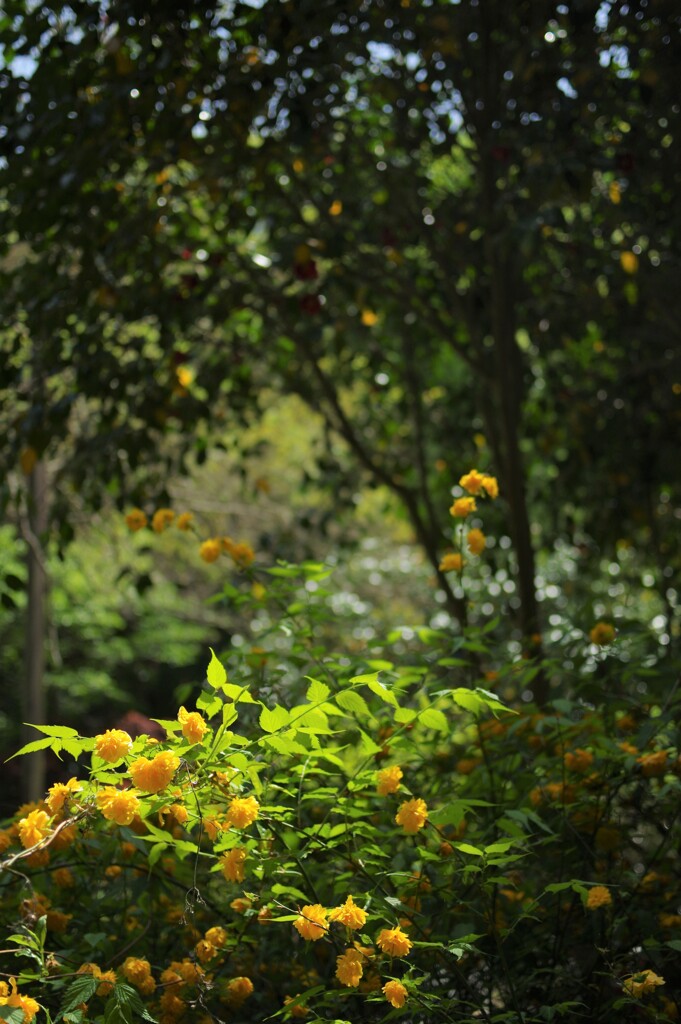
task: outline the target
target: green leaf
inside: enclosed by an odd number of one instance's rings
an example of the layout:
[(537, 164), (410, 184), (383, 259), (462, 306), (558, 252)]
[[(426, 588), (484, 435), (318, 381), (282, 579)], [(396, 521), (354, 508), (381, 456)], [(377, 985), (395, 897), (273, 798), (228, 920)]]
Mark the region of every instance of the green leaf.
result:
[(52, 746), (53, 741), (50, 737), (30, 742), (10, 756), (6, 761), (9, 761), (18, 756), (31, 753), (40, 750), (45, 749)]
[(51, 726), (37, 725), (30, 723), (23, 723), (41, 732), (47, 736), (60, 739), (68, 739), (77, 738), (78, 734), (77, 730), (66, 726)]
[(362, 674), (355, 676), (350, 679), (350, 684), (369, 684), (378, 680), (379, 671), (367, 674)]
[(367, 683), (369, 689), (376, 695), (380, 697), (384, 701), (394, 707), (399, 708), (398, 702), (392, 691), (383, 683), (376, 681)]
[(203, 713), (209, 719), (218, 714), (222, 707), (223, 703), (222, 699), (217, 695), (212, 695), (207, 693), (203, 693), (197, 698), (196, 705), (197, 709)]
[(451, 825), (458, 827), (464, 819), (468, 806), (464, 801), (456, 801), (443, 806), (429, 813), (429, 820), (434, 824), (439, 826), (444, 825)]
[(289, 712), (281, 706), (277, 705), (271, 711), (263, 705), (259, 720), (260, 727), (266, 732), (271, 733), (286, 727), (289, 723), (291, 717)]
[(451, 844), (459, 851), (473, 856), (482, 857), (484, 856), (484, 852), (477, 847), (470, 844), (457, 842), (458, 843)]
[(257, 702), (251, 695), (246, 687), (230, 683), (225, 683), (221, 688), (226, 697), (234, 702), (251, 703), (255, 704)]
[(64, 1014), (77, 1008), (81, 1004), (86, 1002), (91, 998), (99, 984), (98, 980), (87, 974), (84, 974), (75, 978), (73, 982), (69, 985), (65, 993), (61, 1009)]
[(666, 942), (665, 945), (674, 950), (681, 953), (681, 940), (674, 939)]
[(325, 701), (331, 692), (329, 687), (320, 681), (311, 677), (305, 676), (310, 682), (306, 695), (306, 699), (311, 703), (320, 703)]
[(227, 674), (225, 668), (215, 654), (212, 648), (208, 648), (211, 652), (211, 660), (207, 669), (207, 679), (209, 684), (215, 688), (220, 688), (227, 682)]
[(420, 723), (427, 728), (447, 734), (450, 730), (447, 719), (443, 712), (434, 708), (427, 708), (419, 714)]
[(515, 845), (515, 841), (512, 840), (508, 841), (504, 841), (496, 842), (488, 846), (486, 846), (484, 850), (485, 854), (505, 853)]
[(9, 1024), (23, 1024), (24, 1018), (24, 1010), (20, 1007), (0, 1006), (0, 1019), (9, 1022)]
[(129, 1024), (134, 1024), (140, 1018), (147, 1021), (154, 1022), (154, 1018), (149, 1014), (138, 992), (130, 986), (120, 982), (115, 985), (113, 995), (123, 1018)]
[(418, 712), (411, 708), (399, 707), (395, 712), (394, 718), (397, 723), (402, 724), (408, 724), (414, 721), (418, 717)]
[(335, 696), (338, 706), (349, 714), (364, 717), (373, 718), (368, 706), (363, 697), (354, 691), (342, 691)]

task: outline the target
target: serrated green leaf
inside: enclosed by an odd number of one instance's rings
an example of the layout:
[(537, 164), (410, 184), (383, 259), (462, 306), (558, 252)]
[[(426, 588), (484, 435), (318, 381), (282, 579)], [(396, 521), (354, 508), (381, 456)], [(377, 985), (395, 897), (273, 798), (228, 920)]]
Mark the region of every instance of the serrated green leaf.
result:
[(414, 721), (418, 717), (418, 712), (411, 708), (399, 707), (395, 712), (394, 718), (397, 723), (402, 724), (408, 724)]
[(306, 755), (309, 753), (306, 748), (294, 740), (281, 735), (268, 735), (263, 737), (261, 742), (268, 747), (285, 756), (295, 754)]
[(48, 737), (28, 743), (17, 751), (6, 760), (7, 762), (18, 756), (31, 753), (40, 750), (45, 749), (52, 746), (53, 740)]
[(374, 718), (366, 702), (362, 696), (354, 691), (346, 690), (335, 695), (335, 699), (339, 707), (351, 715), (356, 715), (360, 717)]
[(485, 854), (504, 853), (508, 852), (516, 843), (513, 841), (503, 841), (499, 842), (496, 842), (484, 848)]
[(368, 674), (362, 674), (355, 676), (350, 679), (350, 684), (368, 684), (377, 681), (379, 673), (379, 671), (375, 671)]
[(227, 682), (227, 674), (225, 668), (215, 654), (212, 648), (208, 648), (211, 652), (211, 660), (207, 668), (207, 679), (209, 684), (215, 688), (220, 688)]
[(259, 718), (259, 722), (261, 729), (266, 732), (271, 733), (284, 728), (288, 726), (291, 718), (290, 714), (286, 709), (277, 704), (271, 711), (263, 705)]
[(394, 707), (399, 708), (398, 702), (395, 696), (392, 692), (386, 685), (377, 681), (375, 682), (368, 682), (368, 687), (374, 694), (378, 696), (384, 701)]
[(306, 695), (306, 699), (311, 703), (320, 703), (325, 701), (329, 695), (331, 691), (327, 685), (316, 679), (306, 676), (310, 683)]
[(78, 734), (77, 730), (71, 727), (63, 726), (55, 726), (37, 725), (30, 723), (24, 723), (24, 724), (41, 732), (47, 736), (60, 739), (68, 739), (77, 738)]
[(246, 687), (230, 683), (226, 683), (220, 688), (228, 699), (237, 703), (257, 703)]
[(160, 841), (156, 843), (151, 850), (148, 857), (148, 862), (150, 866), (154, 866), (163, 854), (168, 848), (168, 843)]
[(421, 724), (427, 728), (446, 734), (450, 731), (450, 727), (446, 717), (442, 711), (434, 708), (427, 708), (419, 714), (419, 720)]
[(24, 1018), (24, 1010), (20, 1007), (0, 1006), (0, 1019), (8, 1022), (8, 1024), (23, 1024)]
[(223, 700), (217, 695), (213, 695), (206, 693), (202, 693), (198, 698), (196, 702), (196, 706), (199, 711), (203, 712), (206, 718), (210, 719), (219, 713), (222, 708)]
[(66, 1013), (77, 1008), (81, 1004), (86, 1002), (91, 998), (99, 984), (98, 980), (87, 974), (83, 974), (75, 979), (68, 987), (65, 993), (61, 1008), (62, 1013)]

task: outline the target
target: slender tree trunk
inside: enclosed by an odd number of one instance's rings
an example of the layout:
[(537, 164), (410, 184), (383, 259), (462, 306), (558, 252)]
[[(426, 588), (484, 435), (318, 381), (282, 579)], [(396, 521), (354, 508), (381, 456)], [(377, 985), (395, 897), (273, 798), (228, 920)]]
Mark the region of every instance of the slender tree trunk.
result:
[[(502, 477), (510, 512), (510, 530), (518, 568), (519, 624), (522, 632), (524, 649), (541, 655), (541, 625), (535, 585), (536, 566), (526, 497), (525, 472), (520, 444), (522, 399), (523, 398), (520, 355), (515, 340), (512, 259), (505, 249), (504, 243), (498, 238), (490, 247), (490, 255), (492, 314), (492, 329), (495, 345), (496, 379), (499, 401), (498, 406), (502, 429), (503, 468)], [(548, 698), (548, 683), (544, 674), (540, 672), (535, 678), (532, 687), (533, 697), (538, 704), (544, 705)]]
[[(47, 474), (45, 463), (39, 460), (35, 465), (29, 479), (28, 513), (24, 528), (24, 535), (27, 542), (28, 594), (25, 640), (25, 682), (22, 705), (24, 723), (45, 724), (45, 688), (44, 684), (47, 582), (43, 545), (48, 523)], [(25, 758), (23, 782), (24, 800), (31, 801), (41, 799), (45, 791), (45, 756), (42, 750)], [(34, 730), (25, 729), (24, 743), (34, 740), (38, 737)]]

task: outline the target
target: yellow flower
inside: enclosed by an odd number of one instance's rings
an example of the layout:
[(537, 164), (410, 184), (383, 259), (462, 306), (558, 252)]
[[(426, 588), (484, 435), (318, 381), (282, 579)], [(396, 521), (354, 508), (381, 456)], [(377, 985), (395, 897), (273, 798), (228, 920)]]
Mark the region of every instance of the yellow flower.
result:
[(477, 509), (477, 506), (474, 498), (470, 497), (464, 497), (462, 498), (456, 499), (450, 509), (450, 513), (453, 517), (460, 518), (464, 518)]
[(195, 953), (200, 962), (205, 963), (214, 958), (218, 951), (209, 941), (202, 939), (195, 945)]
[(329, 916), (329, 921), (337, 921), (343, 924), (351, 930), (356, 930), (364, 927), (366, 920), (366, 914), (363, 909), (355, 905), (352, 895), (349, 895), (343, 905), (330, 911)]
[(592, 886), (589, 890), (586, 902), (586, 907), (591, 910), (594, 910), (604, 906), (608, 906), (612, 904), (612, 897), (610, 891), (604, 886)]
[(180, 530), (185, 532), (190, 530), (194, 517), (192, 513), (188, 512), (179, 514), (175, 522), (176, 527)]
[(564, 755), (564, 762), (567, 769), (571, 771), (580, 772), (584, 772), (588, 770), (593, 762), (593, 753), (582, 748), (576, 748), (574, 751), (568, 752)]
[(424, 827), (428, 819), (428, 813), (426, 804), (424, 800), (419, 798), (410, 800), (402, 803), (395, 818), (395, 822), (402, 827), (405, 834), (416, 834), (420, 829)]
[(325, 908), (318, 904), (304, 906), (294, 924), (294, 926), (303, 939), (310, 941), (316, 941), (324, 935), (327, 929), (326, 921), (327, 917), (327, 912)]
[(614, 641), (616, 633), (615, 628), (610, 624), (600, 621), (590, 630), (589, 637), (592, 643), (599, 646), (605, 646)]
[(247, 542), (243, 541), (238, 543), (231, 542), (227, 550), (235, 564), (241, 568), (246, 568), (251, 565), (254, 560), (255, 556), (253, 549)]
[(2, 983), (4, 994), (0, 996), (0, 1004), (12, 1008), (20, 1008), (24, 1011), (23, 1024), (29, 1024), (34, 1019), (40, 1008), (38, 1003), (30, 997), (22, 995), (18, 992), (15, 977), (10, 978), (11, 993), (7, 994), (8, 991), (6, 983)]
[(349, 987), (357, 987), (363, 975), (362, 957), (358, 950), (349, 947), (343, 954), (338, 956), (336, 960), (337, 965), (336, 970), (336, 976), (341, 983)]
[(391, 956), (404, 956), (408, 954), (413, 945), (403, 930), (398, 927), (390, 929), (384, 929), (380, 931), (377, 939), (377, 943), (381, 950)]
[(42, 841), (50, 833), (49, 816), (44, 810), (33, 810), (25, 817), (20, 820), (17, 827), (19, 833), (19, 837), (23, 847), (27, 849)]
[(233, 1008), (237, 1008), (253, 993), (254, 989), (252, 981), (247, 977), (242, 976), (231, 979), (228, 983), (226, 994), (228, 1005)]
[(170, 752), (166, 751), (160, 753), (150, 760), (143, 756), (134, 761), (130, 766), (129, 771), (135, 786), (145, 793), (157, 793), (164, 789), (170, 782), (180, 763), (179, 758)]
[(65, 803), (70, 796), (81, 788), (81, 785), (76, 778), (71, 778), (65, 783), (56, 783), (49, 789), (46, 801), (47, 806), (51, 814), (55, 814), (62, 809)]
[(101, 970), (98, 976), (100, 983), (95, 991), (98, 996), (108, 996), (112, 992), (117, 980), (115, 972), (116, 971), (110, 970), (102, 972)]
[(664, 774), (667, 769), (668, 761), (668, 753), (664, 750), (654, 752), (640, 755), (637, 759), (637, 763), (641, 765), (643, 775), (646, 777), (658, 777)]
[(146, 514), (140, 508), (135, 508), (126, 514), (125, 519), (126, 524), (131, 532), (136, 532), (142, 529), (147, 525), (148, 521)]
[(112, 763), (117, 761), (131, 752), (132, 748), (132, 740), (130, 736), (126, 731), (118, 729), (113, 729), (95, 737), (95, 753), (103, 760)]
[(224, 947), (228, 938), (227, 930), (219, 926), (214, 926), (207, 930), (204, 936), (205, 940), (209, 942), (218, 949)]
[(489, 498), (494, 499), (498, 498), (499, 491), (498, 482), (495, 476), (485, 475), (482, 481), (482, 486)]
[(460, 572), (463, 566), (463, 557), (458, 553), (454, 553), (450, 552), (445, 554), (442, 558), (439, 565), (440, 571), (445, 572), (455, 571)]
[(177, 718), (182, 728), (182, 735), (192, 743), (200, 743), (208, 727), (202, 716), (197, 712), (188, 712), (183, 706), (179, 709)]
[(361, 311), (361, 321), (364, 326), (370, 327), (376, 325), (379, 318), (375, 311), (367, 308)]
[(220, 540), (216, 538), (212, 538), (203, 542), (200, 547), (199, 552), (201, 559), (208, 563), (216, 561), (220, 554), (222, 549), (222, 546)]
[(395, 1008), (401, 1008), (405, 1004), (408, 994), (407, 990), (403, 984), (396, 980), (390, 980), (384, 985), (382, 989), (388, 1002)]
[(72, 888), (75, 884), (75, 880), (73, 875), (69, 868), (65, 867), (56, 868), (52, 873), (52, 879), (57, 886), (61, 888)]
[(252, 905), (252, 900), (247, 897), (238, 897), (230, 902), (230, 907), (237, 913), (242, 914), (249, 910)]
[(476, 495), (480, 493), (483, 487), (484, 476), (475, 469), (473, 469), (459, 479), (459, 485), (471, 494)]
[(119, 825), (129, 825), (139, 812), (139, 801), (134, 790), (121, 790), (112, 786), (108, 786), (101, 789), (98, 793), (96, 799), (97, 804), (104, 818), (114, 822)]
[(246, 798), (234, 797), (228, 806), (227, 814), (230, 824), (237, 828), (242, 828), (247, 827), (251, 824), (258, 818), (259, 810), (259, 805), (257, 801), (252, 795)]
[(470, 552), (474, 555), (479, 555), (484, 551), (486, 541), (484, 533), (479, 529), (475, 528), (468, 531), (467, 538), (467, 545)]
[(665, 984), (665, 980), (650, 969), (646, 969), (635, 974), (624, 980), (623, 985), (623, 989), (627, 994), (637, 998), (652, 991), (656, 988)]
[(383, 796), (397, 792), (400, 787), (400, 781), (403, 776), (403, 772), (399, 766), (389, 766), (377, 772), (377, 789), (378, 795)]
[(222, 873), (227, 880), (233, 882), (240, 882), (244, 880), (245, 874), (244, 866), (246, 858), (246, 850), (237, 847), (228, 851), (219, 859), (222, 866)]
[(169, 507), (156, 510), (152, 518), (152, 529), (157, 533), (162, 533), (172, 524), (175, 518), (175, 513)]
[(638, 268), (639, 262), (637, 255), (633, 252), (627, 251), (620, 252), (620, 263), (623, 270), (628, 274), (635, 274)]
[[(297, 1004), (290, 1007), (288, 1011), (291, 1017), (304, 1018), (309, 1014), (308, 1008), (303, 1004)], [(296, 997), (292, 996), (285, 996), (283, 1005), (288, 1006)]]
[(121, 972), (125, 978), (137, 987), (146, 983), (151, 974), (151, 966), (148, 960), (134, 957), (127, 957), (121, 967)]

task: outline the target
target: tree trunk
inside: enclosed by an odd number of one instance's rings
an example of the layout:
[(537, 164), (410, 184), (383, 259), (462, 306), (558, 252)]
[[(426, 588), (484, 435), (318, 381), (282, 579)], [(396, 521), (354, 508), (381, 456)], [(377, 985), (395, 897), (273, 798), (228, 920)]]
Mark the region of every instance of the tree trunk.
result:
[[(45, 687), (44, 683), (47, 583), (43, 545), (48, 523), (47, 474), (45, 462), (38, 460), (29, 478), (28, 515), (24, 525), (24, 537), (27, 543), (28, 593), (25, 641), (25, 685), (22, 704), (24, 723), (45, 724)], [(45, 790), (45, 751), (39, 751), (24, 758), (23, 794), (25, 801), (34, 801), (43, 798)], [(24, 729), (24, 743), (31, 742), (38, 737), (33, 729)]]

